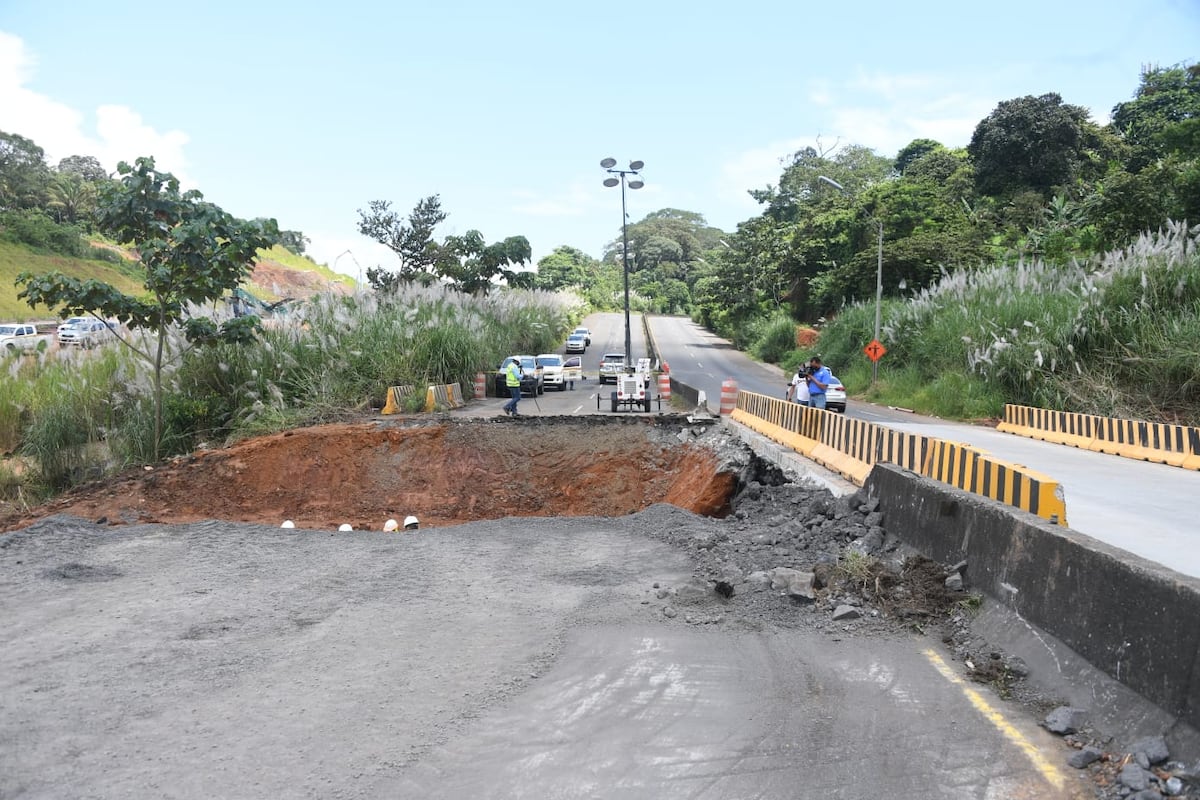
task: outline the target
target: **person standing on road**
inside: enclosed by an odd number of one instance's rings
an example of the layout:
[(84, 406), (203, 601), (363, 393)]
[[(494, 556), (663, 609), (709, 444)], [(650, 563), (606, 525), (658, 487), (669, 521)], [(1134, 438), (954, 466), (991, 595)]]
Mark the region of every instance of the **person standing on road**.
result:
[(805, 365), (801, 365), (797, 370), (787, 390), (787, 399), (798, 403), (803, 406), (808, 406), (810, 403), (810, 396), (808, 384), (806, 378), (807, 371)]
[(512, 398), (502, 407), (505, 413), (512, 416), (519, 416), (517, 409), (521, 396), (521, 381), (522, 371), (517, 359), (510, 358), (505, 368), (506, 385)]
[(832, 373), (828, 368), (823, 366), (819, 356), (813, 356), (810, 362), (810, 368), (806, 379), (809, 393), (809, 404), (814, 408), (826, 409), (826, 391), (828, 384), (832, 382)]

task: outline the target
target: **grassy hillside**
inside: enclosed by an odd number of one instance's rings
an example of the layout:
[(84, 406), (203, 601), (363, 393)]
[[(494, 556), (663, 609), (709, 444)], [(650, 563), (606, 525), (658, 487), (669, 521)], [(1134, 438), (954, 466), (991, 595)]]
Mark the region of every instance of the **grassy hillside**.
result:
[[(28, 270), (37, 274), (56, 270), (80, 279), (94, 278), (111, 284), (125, 293), (136, 294), (141, 291), (143, 280), (140, 266), (135, 260), (126, 260), (120, 263), (82, 259), (53, 254), (40, 254), (23, 245), (0, 240), (0, 322), (40, 321), (54, 319), (56, 315), (44, 307), (33, 309), (16, 297), (19, 289), (15, 284), (17, 275)], [(265, 300), (274, 301), (285, 297), (300, 298), (326, 291), (348, 293), (353, 289), (354, 280), (277, 246), (263, 253), (246, 290)]]
[(0, 240), (0, 320), (7, 322), (46, 320), (53, 319), (57, 316), (44, 307), (32, 309), (24, 301), (17, 298), (18, 288), (15, 284), (17, 275), (28, 270), (38, 274), (56, 270), (81, 279), (94, 278), (108, 282), (124, 292), (137, 292), (141, 286), (140, 269), (135, 262), (125, 262), (121, 264), (75, 258), (53, 254), (41, 255), (23, 245)]

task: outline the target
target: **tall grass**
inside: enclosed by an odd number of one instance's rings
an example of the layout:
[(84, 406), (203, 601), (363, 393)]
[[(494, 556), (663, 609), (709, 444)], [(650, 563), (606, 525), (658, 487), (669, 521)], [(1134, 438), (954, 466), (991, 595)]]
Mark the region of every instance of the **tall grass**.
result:
[[(879, 394), (958, 416), (996, 415), (1005, 401), (1092, 413), (1200, 422), (1200, 229), (1172, 223), (1158, 233), (1145, 235), (1133, 246), (1090, 261), (1061, 265), (1022, 261), (947, 274), (936, 284), (905, 299), (890, 299), (883, 304), (881, 339), (889, 351), (881, 363)], [(842, 378), (869, 373), (870, 365), (861, 351), (873, 333), (874, 303), (860, 303), (847, 308), (823, 330), (819, 347)]]
[[(260, 340), (247, 345), (190, 346), (178, 329), (169, 331), (165, 341), (163, 453), (173, 454), (247, 435), (344, 418), (365, 408), (382, 406), (389, 385), (471, 384), (477, 372), (493, 369), (505, 355), (552, 351), (582, 310), (575, 295), (511, 290), (473, 297), (439, 287), (413, 287), (384, 298), (369, 293), (318, 296), (290, 307), (288, 313), (267, 322)], [(94, 353), (60, 353), (58, 359), (43, 354), (2, 362), (12, 380), (0, 381), (0, 436), (6, 450), (18, 449), (35, 464), (38, 478), (49, 490), (60, 490), (106, 466), (148, 462), (153, 454), (153, 375), (150, 363), (115, 345)], [(154, 333), (136, 331), (130, 339), (145, 351)]]

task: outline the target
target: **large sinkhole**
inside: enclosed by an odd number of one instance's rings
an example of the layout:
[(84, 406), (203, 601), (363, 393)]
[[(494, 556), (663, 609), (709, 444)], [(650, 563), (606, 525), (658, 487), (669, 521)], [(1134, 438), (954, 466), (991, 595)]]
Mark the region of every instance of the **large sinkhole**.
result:
[(713, 421), (693, 423), (678, 415), (376, 421), (318, 426), (247, 440), (225, 448), (200, 451), (148, 470), (135, 470), (100, 487), (84, 487), (52, 504), (43, 513), (66, 513), (112, 524), (152, 522), (167, 523), (214, 519), (274, 524), (290, 518), (300, 528), (335, 530), (344, 523), (360, 530), (380, 530), (387, 519), (416, 515), (426, 527), (519, 516), (621, 516), (664, 502), (707, 516), (726, 516), (739, 487), (763, 466), (744, 443)]

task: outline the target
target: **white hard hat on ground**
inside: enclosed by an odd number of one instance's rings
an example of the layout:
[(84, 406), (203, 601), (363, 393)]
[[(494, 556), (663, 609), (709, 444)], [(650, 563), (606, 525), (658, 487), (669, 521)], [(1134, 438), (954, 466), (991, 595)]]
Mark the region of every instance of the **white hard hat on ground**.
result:
[(389, 532), (397, 530), (399, 526), (398, 522), (394, 519), (388, 519), (385, 523), (383, 529), (384, 531)]
[(410, 515), (405, 518), (404, 522), (404, 526), (407, 530), (409, 528), (414, 528), (419, 525), (419, 521), (417, 517), (412, 515)]
[(344, 523), (339, 526), (339, 532), (348, 532), (353, 530), (353, 526), (348, 523)]
[(285, 520), (280, 527), (286, 529), (291, 529), (295, 527), (294, 521), (290, 520)]

